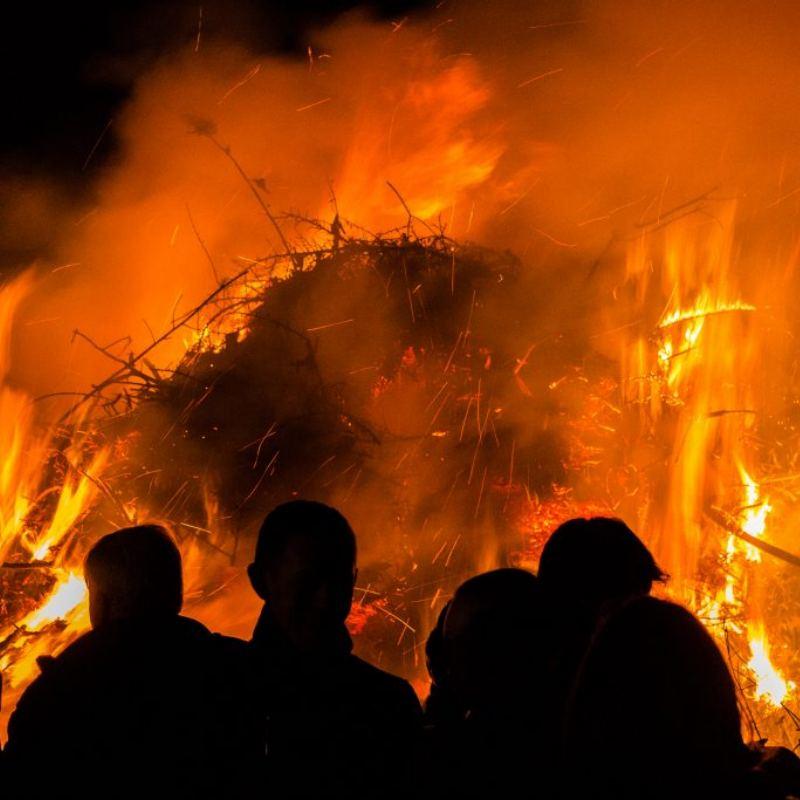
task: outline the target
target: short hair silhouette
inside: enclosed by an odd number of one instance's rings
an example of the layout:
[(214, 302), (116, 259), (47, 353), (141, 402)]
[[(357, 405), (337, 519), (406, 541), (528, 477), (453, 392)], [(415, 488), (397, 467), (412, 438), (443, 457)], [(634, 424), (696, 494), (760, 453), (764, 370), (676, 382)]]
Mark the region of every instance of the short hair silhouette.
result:
[(306, 652), (344, 648), (349, 642), (344, 623), (351, 609), (356, 575), (356, 541), (354, 532), (345, 518), (339, 511), (322, 503), (304, 500), (296, 500), (280, 505), (268, 514), (259, 532), (254, 560), (247, 569), (251, 584), (258, 595), (266, 602), (259, 626), (268, 625), (288, 638), (296, 648)]
[(180, 552), (166, 529), (158, 525), (142, 525), (119, 530), (104, 536), (91, 548), (84, 563), (90, 598), (90, 610), (93, 626), (114, 619), (140, 618), (179, 614), (183, 603), (183, 584)]
[(660, 568), (648, 548), (622, 520), (602, 517), (572, 519), (559, 526), (545, 544), (540, 559), (538, 576), (547, 591), (596, 615), (607, 602), (624, 600), (649, 593), (654, 582), (665, 581), (667, 576)]
[(567, 754), (571, 773), (597, 791), (626, 791), (620, 796), (642, 798), (661, 796), (652, 784), (662, 782), (675, 791), (681, 782), (699, 771), (713, 783), (745, 770), (751, 760), (742, 739), (735, 683), (722, 654), (709, 633), (689, 611), (676, 604), (651, 597), (640, 597), (619, 608), (598, 631), (583, 663), (567, 716)]
[(536, 576), (525, 570), (514, 568), (500, 568), (472, 577), (460, 585), (454, 594), (444, 621), (445, 637), (473, 632), (490, 633), (516, 627), (522, 619), (531, 622), (540, 620), (541, 615), (538, 605), (540, 590)]
[(443, 630), (443, 646), (450, 682), (459, 702), (474, 711), (477, 706), (493, 713), (507, 711), (509, 702), (522, 704), (524, 699), (520, 694), (520, 686), (537, 680), (537, 673), (543, 674), (548, 637), (542, 635), (548, 624), (543, 605), (543, 597), (536, 576), (524, 570), (512, 568), (502, 568), (478, 575), (464, 582), (455, 593), (445, 618)]
[(356, 537), (348, 521), (338, 510), (321, 502), (305, 500), (293, 500), (278, 506), (267, 515), (260, 529), (256, 546), (254, 561), (260, 568), (279, 563), (289, 541), (294, 537), (301, 536), (311, 541), (315, 549), (334, 558), (337, 563), (347, 562), (352, 565), (356, 562)]

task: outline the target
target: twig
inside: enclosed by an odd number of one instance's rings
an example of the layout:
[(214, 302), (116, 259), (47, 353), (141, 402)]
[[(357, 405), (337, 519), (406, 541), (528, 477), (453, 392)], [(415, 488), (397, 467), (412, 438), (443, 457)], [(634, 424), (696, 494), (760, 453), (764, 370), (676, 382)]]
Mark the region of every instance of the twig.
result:
[[(217, 297), (229, 287), (251, 272), (251, 268), (247, 268), (222, 283), (201, 302), (174, 322), (169, 329), (137, 354), (130, 354), (124, 366), (115, 371), (100, 383), (93, 386), (91, 390), (83, 395), (81, 399), (64, 412), (59, 422), (63, 423), (88, 402), (101, 396), (103, 390), (116, 384), (120, 379), (124, 379), (136, 363), (144, 358), (160, 344), (185, 325), (211, 303)], [(80, 334), (89, 340), (85, 335)]]
[(707, 517), (728, 532), (760, 550), (793, 566), (800, 568), (800, 557), (749, 534), (742, 530), (728, 514), (721, 509), (712, 506), (707, 508), (705, 512)]
[(201, 237), (193, 219), (188, 203), (187, 202), (186, 209), (192, 230), (211, 267), (215, 282), (218, 284), (220, 280), (214, 261), (204, 241)]
[(230, 147), (221, 143), (216, 137), (213, 132), (208, 132), (198, 131), (203, 135), (207, 136), (212, 143), (229, 159), (245, 182), (246, 182), (257, 202), (274, 228), (283, 246), (288, 253), (292, 253), (292, 249), (277, 220), (268, 205), (263, 199), (254, 182), (247, 174), (231, 151)]

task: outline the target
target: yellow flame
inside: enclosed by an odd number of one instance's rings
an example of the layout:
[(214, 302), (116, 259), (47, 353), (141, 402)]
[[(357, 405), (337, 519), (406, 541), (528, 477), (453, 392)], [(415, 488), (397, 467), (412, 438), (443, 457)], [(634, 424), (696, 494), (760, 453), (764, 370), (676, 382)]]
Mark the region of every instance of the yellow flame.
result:
[(88, 468), (80, 473), (73, 465), (65, 479), (52, 517), (45, 530), (31, 540), (26, 536), (26, 542), (31, 550), (34, 559), (43, 560), (50, 554), (51, 550), (61, 542), (79, 518), (91, 505), (99, 491), (97, 482), (108, 461), (110, 450), (102, 447), (94, 456)]
[(4, 560), (24, 534), (26, 520), (34, 505), (41, 465), (46, 460), (46, 441), (36, 432), (31, 399), (23, 393), (6, 385), (5, 380), (10, 368), (10, 354), (13, 323), (20, 304), (28, 294), (33, 284), (31, 273), (26, 272), (0, 288), (0, 453), (3, 457), (0, 461), (0, 561)]
[(54, 589), (42, 605), (21, 621), (20, 626), (32, 631), (37, 631), (49, 623), (66, 617), (87, 599), (87, 588), (82, 578), (72, 572), (68, 572), (61, 582)]
[[(30, 397), (5, 383), (10, 369), (11, 340), (16, 312), (33, 285), (32, 273), (25, 273), (0, 288), (0, 469), (0, 560), (11, 559), (16, 562), (46, 559), (54, 563), (55, 585), (44, 595), (29, 598), (38, 604), (21, 619), (3, 619), (0, 636), (6, 643), (0, 661), (6, 688), (18, 692), (36, 673), (38, 656), (56, 652), (88, 626), (87, 590), (79, 573), (62, 564), (67, 549), (63, 545), (101, 490), (101, 477), (110, 457), (110, 449), (100, 448), (92, 452), (91, 443), (80, 433), (62, 453), (67, 462), (63, 480), (46, 487), (53, 460), (52, 432), (39, 426)], [(47, 628), (55, 620), (64, 620), (64, 625)]]
[[(740, 463), (739, 472), (744, 488), (744, 507), (741, 513), (741, 526), (743, 531), (754, 537), (762, 538), (766, 530), (766, 520), (772, 509), (767, 497), (762, 501), (760, 487)], [(745, 544), (745, 555), (747, 560), (757, 563), (761, 561), (761, 554), (758, 548)]]
[[(757, 306), (741, 301), (728, 302), (717, 299), (712, 299), (706, 289), (692, 307), (684, 309), (678, 308), (669, 313), (665, 313), (658, 325), (659, 328), (664, 329), (681, 322), (693, 322), (701, 328), (703, 319), (712, 315), (735, 311), (755, 311)], [(693, 335), (695, 341), (700, 332), (698, 328)]]
[(770, 648), (761, 625), (755, 625), (750, 628), (751, 637), (750, 642), (751, 658), (747, 665), (753, 674), (756, 684), (754, 695), (757, 699), (763, 700), (778, 708), (795, 687), (793, 683), (784, 679), (780, 672), (775, 668), (770, 659)]

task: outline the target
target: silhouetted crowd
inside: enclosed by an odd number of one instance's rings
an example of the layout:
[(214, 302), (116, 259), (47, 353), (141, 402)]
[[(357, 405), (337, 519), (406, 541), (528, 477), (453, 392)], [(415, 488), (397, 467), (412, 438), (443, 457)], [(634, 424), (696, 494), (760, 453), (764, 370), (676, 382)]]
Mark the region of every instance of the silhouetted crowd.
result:
[(248, 578), (265, 605), (249, 642), (213, 634), (198, 622), (181, 615), (183, 588), (180, 553), (165, 529), (152, 525), (118, 530), (97, 541), (85, 563), (92, 629), (58, 655), (39, 659), (41, 674), (24, 692), (10, 720), (0, 783), (11, 797), (296, 798), (486, 797), (662, 799), (778, 799), (800, 796), (800, 760), (789, 750), (744, 742), (735, 682), (717, 645), (693, 615), (681, 606), (649, 596), (653, 585), (666, 579), (649, 550), (621, 520), (601, 518), (570, 520), (555, 531), (543, 550), (538, 575), (509, 567), (474, 576), (461, 585), (442, 611), (425, 647), (432, 688), (423, 710), (410, 684), (354, 656), (346, 625), (356, 580), (356, 538), (346, 519), (337, 510), (316, 502), (294, 501), (273, 509), (261, 527)]

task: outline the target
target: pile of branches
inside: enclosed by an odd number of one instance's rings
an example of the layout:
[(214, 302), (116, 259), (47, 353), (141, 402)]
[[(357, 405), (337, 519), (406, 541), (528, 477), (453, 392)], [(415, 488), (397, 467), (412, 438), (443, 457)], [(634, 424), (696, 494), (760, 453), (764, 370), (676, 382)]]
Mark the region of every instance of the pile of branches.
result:
[[(223, 283), (196, 308), (176, 321), (162, 339), (191, 327), (195, 341), (177, 367), (158, 369), (149, 358), (154, 345), (123, 360), (107, 381), (93, 388), (94, 399), (112, 419), (114, 431), (142, 433), (151, 452), (138, 454), (147, 467), (160, 469), (162, 492), (172, 496), (178, 474), (189, 469), (207, 482), (210, 475), (228, 511), (239, 511), (252, 502), (254, 514), (279, 498), (308, 489), (309, 476), (328, 461), (340, 469), (363, 470), (382, 446), (425, 436), (428, 425), (423, 419), (398, 425), (377, 419), (372, 410), (377, 397), (400, 378), (437, 391), (446, 378), (460, 397), (476, 391), (477, 380), (491, 381), (491, 370), (483, 363), (498, 352), (479, 319), (491, 296), (511, 292), (518, 265), (514, 257), (456, 243), (439, 231), (417, 237), (412, 226), (389, 234), (346, 236), (338, 218), (327, 228), (317, 221), (308, 222), (329, 238), (323, 247), (291, 250), (264, 258)], [(317, 472), (315, 494), (332, 476)], [(437, 420), (444, 429), (451, 422), (446, 415)], [(173, 466), (175, 481), (167, 476)]]

